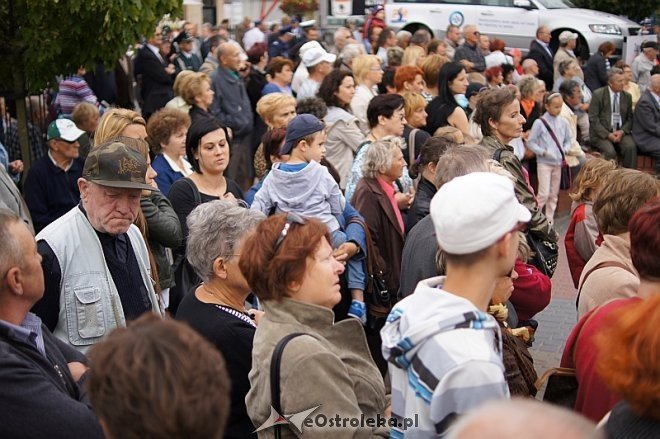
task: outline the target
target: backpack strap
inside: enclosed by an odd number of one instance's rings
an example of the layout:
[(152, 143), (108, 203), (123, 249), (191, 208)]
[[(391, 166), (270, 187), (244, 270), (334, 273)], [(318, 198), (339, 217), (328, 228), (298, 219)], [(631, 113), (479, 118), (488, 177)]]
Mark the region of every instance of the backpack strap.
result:
[[(310, 334), (300, 333), (291, 333), (280, 340), (277, 344), (272, 354), (270, 367), (271, 403), (274, 410), (280, 415), (282, 416), (280, 394), (280, 378), (281, 360), (284, 349), (291, 340), (297, 337)], [(281, 435), (281, 425), (275, 425), (275, 438), (279, 439)]]
[(492, 159), (498, 162), (499, 164), (501, 161), (501, 156), (505, 148), (498, 148), (494, 153)]
[(563, 150), (559, 141), (554, 132), (551, 128), (548, 122), (542, 117), (537, 120), (540, 120), (543, 124), (553, 140), (559, 151), (563, 160), (565, 160), (565, 154)]
[(627, 266), (620, 262), (614, 261), (604, 261), (592, 267), (583, 277), (582, 283), (579, 288), (576, 300), (576, 309), (578, 306), (579, 300), (581, 293), (583, 287), (586, 282), (587, 278), (595, 271), (602, 268), (613, 267), (620, 268), (634, 275), (634, 274)]

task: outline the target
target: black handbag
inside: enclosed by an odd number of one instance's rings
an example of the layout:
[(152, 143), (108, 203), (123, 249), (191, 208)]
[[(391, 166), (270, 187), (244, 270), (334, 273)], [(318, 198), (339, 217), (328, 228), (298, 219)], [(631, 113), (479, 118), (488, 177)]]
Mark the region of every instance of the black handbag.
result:
[(533, 265), (542, 272), (542, 273), (551, 278), (555, 271), (558, 259), (558, 244), (535, 235), (533, 231), (529, 231), (526, 236), (527, 241), (533, 253), (533, 257), (530, 259), (529, 263)]
[(561, 171), (560, 190), (567, 190), (571, 188), (572, 184), (572, 173), (570, 167), (566, 161), (565, 154), (555, 134), (546, 120), (542, 118), (538, 119), (543, 123), (553, 140), (555, 144), (559, 150), (562, 158), (561, 167)]
[(388, 287), (384, 272), (379, 267), (375, 256), (374, 245), (368, 227), (362, 218), (357, 216), (350, 219), (348, 224), (355, 223), (360, 225), (365, 233), (366, 251), (366, 272), (367, 284), (365, 290), (365, 300), (368, 312), (375, 317), (387, 317), (393, 305), (393, 299), (394, 297)]
[(543, 398), (543, 401), (564, 407), (572, 410), (576, 403), (578, 388), (578, 383), (575, 369), (570, 368), (556, 367), (546, 371), (541, 378), (537, 381), (535, 385), (537, 389), (541, 388), (543, 383), (547, 381), (547, 384)]

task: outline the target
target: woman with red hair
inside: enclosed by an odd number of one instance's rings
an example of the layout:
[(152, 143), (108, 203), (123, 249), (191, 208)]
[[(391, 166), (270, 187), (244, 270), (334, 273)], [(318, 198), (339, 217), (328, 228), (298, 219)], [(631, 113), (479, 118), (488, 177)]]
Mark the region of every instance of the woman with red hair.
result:
[(503, 74), (503, 70), (501, 66), (489, 67), (485, 72), (485, 76), (487, 80), (489, 88), (497, 88), (502, 87), (504, 80)]
[(397, 68), (394, 78), (394, 84), (398, 93), (401, 94), (404, 92), (415, 92), (423, 95), (426, 90), (426, 84), (424, 78), (424, 72), (417, 66), (406, 65)]
[[(638, 209), (628, 223), (630, 238), (630, 254), (632, 263), (640, 278), (640, 283), (635, 297), (612, 300), (590, 311), (580, 320), (568, 338), (561, 363), (562, 367), (574, 367), (579, 385), (575, 410), (596, 422), (615, 406), (616, 421), (611, 425), (628, 417), (651, 417), (656, 424), (660, 418), (659, 404), (660, 387), (657, 371), (657, 362), (660, 343), (657, 330), (660, 317), (656, 311), (654, 320), (643, 320), (630, 327), (631, 315), (647, 314), (638, 312), (652, 296), (656, 310), (660, 293), (660, 259), (657, 252), (660, 247), (660, 197), (655, 197)], [(643, 334), (645, 325), (649, 325), (647, 336)], [(608, 437), (634, 437), (626, 434)], [(622, 396), (626, 402), (617, 405)]]

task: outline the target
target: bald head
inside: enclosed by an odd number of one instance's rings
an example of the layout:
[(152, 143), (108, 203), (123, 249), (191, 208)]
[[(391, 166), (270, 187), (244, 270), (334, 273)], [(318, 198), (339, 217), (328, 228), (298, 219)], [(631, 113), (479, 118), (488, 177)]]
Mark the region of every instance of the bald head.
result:
[(660, 95), (660, 74), (653, 74), (651, 78), (650, 83), (650, 87), (651, 91), (657, 95)]
[(546, 43), (549, 43), (551, 39), (551, 34), (549, 28), (545, 26), (541, 26), (537, 29), (536, 36), (537, 39)]
[(522, 62), (522, 66), (524, 74), (529, 74), (535, 76), (539, 75), (539, 68), (537, 63), (534, 59), (528, 58)]
[(538, 439), (551, 439), (560, 437), (564, 439), (596, 439), (603, 438), (602, 433), (595, 430), (595, 425), (588, 420), (570, 411), (534, 400), (524, 399), (515, 399), (493, 402), (485, 405), (460, 419), (451, 430), (448, 439), (477, 439), (485, 437), (492, 439), (508, 439), (516, 437), (528, 437)]
[(464, 26), (463, 31), (464, 37), (467, 42), (473, 45), (478, 44), (480, 35), (478, 31), (478, 29), (476, 25), (469, 24)]

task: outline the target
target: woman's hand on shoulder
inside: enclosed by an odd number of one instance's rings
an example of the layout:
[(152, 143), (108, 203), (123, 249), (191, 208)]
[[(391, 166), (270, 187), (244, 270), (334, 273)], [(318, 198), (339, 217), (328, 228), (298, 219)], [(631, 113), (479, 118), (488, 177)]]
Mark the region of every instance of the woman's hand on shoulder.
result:
[(266, 312), (255, 309), (251, 309), (248, 313), (250, 316), (254, 321), (257, 326), (259, 325), (262, 319)]

